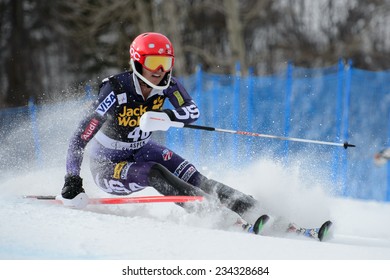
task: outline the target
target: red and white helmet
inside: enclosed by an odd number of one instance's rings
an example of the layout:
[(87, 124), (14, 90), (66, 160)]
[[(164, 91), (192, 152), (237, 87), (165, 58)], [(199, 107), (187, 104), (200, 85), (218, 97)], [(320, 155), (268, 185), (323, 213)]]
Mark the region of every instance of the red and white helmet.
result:
[[(171, 77), (171, 73), (174, 63), (174, 50), (172, 44), (168, 38), (160, 33), (149, 32), (141, 34), (134, 39), (130, 46), (130, 64), (136, 76), (153, 88), (162, 90), (166, 89), (169, 85)], [(150, 71), (155, 71), (160, 68), (166, 73), (164, 78), (159, 85), (155, 85), (142, 76), (142, 66)]]

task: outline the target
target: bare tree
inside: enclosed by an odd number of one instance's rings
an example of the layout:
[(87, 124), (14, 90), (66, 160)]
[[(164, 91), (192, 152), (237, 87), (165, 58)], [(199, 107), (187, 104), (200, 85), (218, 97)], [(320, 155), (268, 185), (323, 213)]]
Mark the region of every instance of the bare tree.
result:
[[(187, 9), (188, 5), (184, 1), (176, 0), (166, 0), (164, 1), (153, 1), (152, 10), (152, 18), (154, 27), (153, 31), (162, 33), (166, 35), (172, 42), (174, 46), (176, 60), (175, 61), (175, 75), (184, 75), (190, 73), (186, 68), (186, 63), (183, 50), (183, 39), (182, 35), (185, 27), (187, 14)], [(172, 16), (172, 12), (174, 12), (174, 16)]]
[(243, 33), (242, 23), (240, 17), (240, 8), (239, 1), (233, 0), (223, 0), (225, 15), (226, 19), (227, 31), (229, 40), (229, 44), (231, 51), (230, 64), (231, 62), (231, 73), (235, 73), (235, 66), (236, 62), (239, 62), (241, 66), (241, 72), (246, 76), (247, 72), (246, 51), (244, 42)]
[(27, 78), (27, 72), (29, 68), (29, 64), (30, 58), (27, 52), (28, 50), (28, 46), (26, 46), (26, 39), (28, 43), (28, 33), (25, 27), (25, 13), (23, 5), (24, 0), (14, 0), (9, 4), (11, 24), (10, 26), (11, 30), (10, 41), (10, 54), (6, 62), (6, 69), (8, 76), (8, 88), (6, 94), (5, 106), (9, 106), (26, 105), (29, 97), (29, 93), (31, 90), (26, 82)]
[(173, 42), (176, 54), (175, 75), (192, 74), (199, 63), (206, 71), (225, 74), (235, 72), (235, 62), (240, 61), (242, 73), (246, 74), (248, 66), (254, 67), (256, 75), (270, 74), (284, 69), (288, 59), (300, 66), (311, 67), (321, 67), (334, 64), (340, 57), (352, 58), (355, 66), (369, 70), (384, 70), (390, 68), (390, 0), (347, 0), (343, 1), (321, 0), (298, 0), (294, 1), (276, 0), (191, 0), (187, 1), (173, 0), (150, 0), (128, 1), (100, 0), (47, 1), (29, 0), (0, 0), (0, 107), (25, 105), (31, 96), (42, 103), (66, 91), (77, 94), (84, 94), (80, 89), (86, 81), (97, 83), (104, 77), (129, 68), (129, 44), (141, 32), (156, 31), (166, 34)]
[(8, 11), (7, 6), (7, 0), (1, 0), (0, 3), (0, 108), (4, 107), (5, 103), (7, 83), (8, 75), (6, 74), (5, 63), (6, 58), (7, 54), (7, 45), (9, 37), (9, 30), (8, 26), (9, 22), (7, 15)]

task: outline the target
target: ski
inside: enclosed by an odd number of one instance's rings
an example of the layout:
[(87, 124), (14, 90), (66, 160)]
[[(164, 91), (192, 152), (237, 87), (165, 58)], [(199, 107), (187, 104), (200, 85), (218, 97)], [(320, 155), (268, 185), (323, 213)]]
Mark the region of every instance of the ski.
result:
[(262, 215), (256, 220), (253, 226), (253, 232), (256, 234), (260, 234), (262, 231), (264, 226), (269, 220), (269, 216), (267, 215)]
[[(179, 203), (199, 201), (203, 200), (203, 196), (139, 196), (137, 197), (120, 197), (98, 198), (89, 198), (88, 204), (94, 205), (105, 204), (122, 204), (143, 203), (155, 203), (168, 202)], [(22, 197), (28, 199), (50, 202), (54, 204), (62, 204), (62, 201), (60, 199), (56, 199), (56, 196), (46, 195), (26, 195)]]
[(289, 233), (294, 233), (321, 241), (323, 241), (327, 240), (330, 236), (330, 230), (332, 225), (332, 221), (327, 221), (320, 226), (322, 227), (316, 228), (306, 228), (300, 227), (293, 223), (290, 223), (286, 231)]
[(243, 224), (242, 226), (244, 230), (250, 233), (257, 234), (261, 234), (262, 231), (265, 225), (269, 220), (270, 218), (268, 215), (264, 214), (257, 219), (253, 225), (251, 224)]

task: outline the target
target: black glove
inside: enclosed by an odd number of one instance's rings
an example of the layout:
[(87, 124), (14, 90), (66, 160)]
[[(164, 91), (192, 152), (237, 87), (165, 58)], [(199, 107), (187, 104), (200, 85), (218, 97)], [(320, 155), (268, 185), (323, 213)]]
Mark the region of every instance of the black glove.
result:
[(81, 193), (85, 193), (85, 191), (82, 186), (82, 179), (80, 176), (76, 175), (66, 175), (65, 178), (65, 183), (61, 193), (62, 197), (66, 199), (72, 199)]
[(172, 110), (168, 109), (164, 109), (162, 112), (166, 113), (170, 119), (171, 121), (175, 121), (176, 119)]

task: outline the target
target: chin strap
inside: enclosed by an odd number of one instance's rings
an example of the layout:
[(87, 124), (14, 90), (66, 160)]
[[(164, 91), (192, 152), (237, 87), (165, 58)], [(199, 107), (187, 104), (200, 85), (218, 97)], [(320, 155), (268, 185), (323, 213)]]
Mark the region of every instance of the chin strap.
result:
[(141, 86), (146, 86), (148, 88), (152, 88), (152, 87), (139, 78), (137, 76), (137, 79), (139, 82)]
[(164, 75), (168, 75), (168, 77), (164, 76), (164, 77), (163, 81), (166, 80), (166, 84), (164, 85), (154, 85), (138, 72), (138, 71), (132, 58), (130, 61), (130, 64), (135, 75), (146, 84), (152, 88), (159, 90), (163, 90), (167, 89), (169, 85), (171, 80), (171, 76), (172, 70), (169, 72)]

